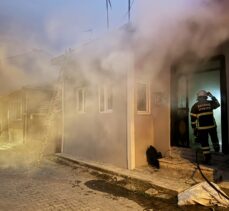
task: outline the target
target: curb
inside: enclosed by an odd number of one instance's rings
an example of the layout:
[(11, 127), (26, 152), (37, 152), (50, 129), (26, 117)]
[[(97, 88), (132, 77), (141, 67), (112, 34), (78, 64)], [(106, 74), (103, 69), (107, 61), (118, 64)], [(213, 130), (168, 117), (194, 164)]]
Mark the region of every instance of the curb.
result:
[(55, 154), (56, 161), (55, 159), (55, 161), (66, 165), (74, 167), (74, 165), (78, 165), (89, 168), (89, 169), (94, 170), (96, 171), (94, 172), (89, 172), (91, 173), (99, 178), (103, 179), (114, 184), (121, 186), (127, 189), (127, 190), (137, 192), (146, 195), (146, 196), (155, 197), (172, 200), (176, 199), (177, 201), (177, 196), (178, 192), (167, 188), (162, 187), (152, 183), (153, 182), (143, 179), (142, 179), (137, 176), (133, 174), (129, 174), (127, 175), (124, 170), (121, 172), (113, 171), (104, 167), (100, 166), (97, 164), (92, 164), (85, 161), (77, 160), (68, 155), (57, 153), (59, 154)]

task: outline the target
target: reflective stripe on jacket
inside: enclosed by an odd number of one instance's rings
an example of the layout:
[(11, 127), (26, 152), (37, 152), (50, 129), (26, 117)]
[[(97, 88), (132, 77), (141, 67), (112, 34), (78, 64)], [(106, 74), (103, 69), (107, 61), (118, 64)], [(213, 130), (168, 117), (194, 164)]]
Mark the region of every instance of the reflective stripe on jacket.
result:
[(214, 118), (213, 113), (213, 109), (215, 109), (219, 107), (220, 105), (218, 101), (215, 97), (212, 97), (212, 100), (210, 101), (206, 99), (199, 99), (197, 103), (196, 103), (192, 106), (190, 115), (191, 119), (191, 124), (192, 128), (196, 128), (199, 130), (209, 129), (212, 128), (216, 127), (215, 119)]

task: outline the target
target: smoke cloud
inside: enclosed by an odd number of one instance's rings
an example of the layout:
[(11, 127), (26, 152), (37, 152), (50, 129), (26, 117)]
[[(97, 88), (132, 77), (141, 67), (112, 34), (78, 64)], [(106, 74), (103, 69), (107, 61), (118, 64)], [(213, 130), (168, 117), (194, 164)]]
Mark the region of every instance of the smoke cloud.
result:
[(229, 35), (228, 24), (228, 16), (226, 12), (229, 4), (225, 1), (210, 1), (206, 0), (200, 1), (178, 1), (175, 2), (177, 3), (165, 1), (160, 2), (150, 1), (145, 1), (144, 4), (139, 4), (135, 21), (136, 21), (136, 27), (135, 44), (136, 42), (138, 51), (136, 51), (140, 58), (151, 57), (152, 62), (154, 62), (154, 68), (161, 72), (165, 63), (172, 64), (180, 59), (190, 56), (200, 58), (198, 59), (209, 57), (214, 54), (217, 49), (223, 42), (227, 41)]
[[(87, 22), (87, 18), (81, 18), (84, 14), (79, 12), (75, 22), (68, 20), (73, 18), (65, 11), (56, 19), (57, 15), (52, 13), (48, 16), (44, 25), (47, 39), (40, 39), (38, 43), (32, 37), (28, 42), (24, 41), (17, 46), (27, 47), (38, 46), (45, 47), (42, 41), (48, 41), (53, 45), (53, 40), (59, 40), (62, 47), (61, 39), (68, 39), (67, 46), (71, 44), (74, 50), (63, 55), (69, 59), (62, 68), (68, 69), (67, 84), (73, 84), (78, 82), (79, 78), (84, 78), (84, 82), (80, 81), (81, 84), (94, 85), (99, 81), (113, 82), (113, 85), (121, 84), (126, 76), (126, 71), (131, 68), (130, 63), (142, 63), (142, 69), (150, 72), (153, 79), (160, 72), (170, 70), (171, 65), (183, 60), (192, 60), (207, 59), (216, 53), (221, 45), (227, 41), (229, 36), (229, 17), (227, 14), (229, 7), (228, 1), (193, 0), (162, 1), (149, 1), (145, 0), (135, 2), (132, 8), (131, 15), (131, 24), (124, 25), (121, 29), (109, 31), (98, 39), (78, 48), (74, 48), (81, 39), (82, 42), (82, 34), (78, 37), (73, 35), (82, 32), (84, 21)], [(12, 50), (13, 46), (6, 45), (0, 49), (0, 92), (5, 93), (12, 91), (26, 85), (34, 85), (51, 82), (55, 80), (59, 69), (50, 65), (51, 55), (45, 52), (38, 50), (30, 51), (26, 54), (10, 57), (6, 47), (8, 47)], [(75, 92), (67, 95), (65, 100), (74, 100), (71, 104), (70, 110), (73, 111), (66, 114), (69, 118), (69, 125), (72, 125), (72, 133), (76, 130), (74, 123), (74, 118), (76, 117)], [(103, 140), (108, 140), (112, 134), (110, 130), (117, 126), (112, 127), (108, 127), (96, 135), (103, 136)], [(102, 149), (107, 150), (104, 143), (98, 143), (90, 149), (97, 155), (98, 151)], [(99, 110), (98, 106), (93, 104), (96, 101), (91, 100), (86, 102), (86, 109), (90, 109)], [(38, 149), (31, 158), (37, 159), (41, 149), (36, 147)], [(160, 88), (164, 85), (157, 79), (156, 82)], [(13, 163), (18, 154), (14, 155), (9, 163)], [(22, 156), (21, 162), (27, 165), (27, 161)], [(124, 93), (115, 93), (113, 94), (120, 97)], [(83, 139), (81, 145), (87, 147)], [(91, 125), (91, 135), (92, 133), (94, 125)], [(76, 137), (69, 137), (73, 140)], [(67, 28), (62, 28), (64, 24)], [(80, 73), (75, 70), (80, 69)], [(92, 93), (90, 89), (88, 95)], [(29, 146), (26, 150), (31, 149)]]

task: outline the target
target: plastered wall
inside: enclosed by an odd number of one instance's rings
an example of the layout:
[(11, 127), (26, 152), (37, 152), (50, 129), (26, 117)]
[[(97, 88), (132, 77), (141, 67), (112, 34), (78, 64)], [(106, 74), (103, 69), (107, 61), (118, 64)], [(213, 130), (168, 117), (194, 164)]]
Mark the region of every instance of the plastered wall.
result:
[(118, 84), (114, 84), (113, 89), (113, 111), (108, 113), (99, 113), (98, 92), (98, 85), (102, 84), (102, 80), (96, 80), (92, 83), (84, 84), (86, 92), (85, 103), (85, 113), (77, 113), (75, 92), (76, 88), (82, 86), (81, 82), (76, 79), (73, 84), (66, 81), (64, 91), (64, 137), (63, 152), (79, 158), (105, 163), (112, 164), (120, 167), (127, 168), (127, 104), (126, 100), (127, 96), (126, 78), (118, 79)]
[[(169, 71), (167, 72), (160, 73), (156, 76), (152, 76), (152, 72), (147, 72), (136, 70), (135, 74), (136, 80), (136, 89), (138, 81), (148, 83), (150, 86), (150, 112), (146, 114), (142, 114), (138, 112), (135, 105), (135, 153), (136, 151), (135, 161), (136, 167), (147, 165), (146, 154), (147, 148), (151, 145), (153, 146), (164, 155), (169, 151), (170, 147), (170, 101), (169, 97), (170, 89), (170, 75)], [(135, 103), (138, 97), (135, 96)]]

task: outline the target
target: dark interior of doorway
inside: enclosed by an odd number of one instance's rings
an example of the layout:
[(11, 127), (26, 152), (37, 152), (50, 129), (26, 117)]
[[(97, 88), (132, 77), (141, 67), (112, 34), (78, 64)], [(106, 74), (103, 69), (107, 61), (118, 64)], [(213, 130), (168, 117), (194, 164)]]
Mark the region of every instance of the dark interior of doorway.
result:
[[(228, 135), (227, 127), (228, 129), (227, 112), (227, 102), (226, 95), (227, 97), (226, 80), (225, 59), (224, 55), (214, 57), (207, 62), (206, 62), (198, 68), (195, 68), (195, 71), (192, 70), (192, 73), (189, 71), (183, 71), (181, 66), (177, 65), (171, 69), (171, 75), (171, 146), (190, 148), (191, 146), (190, 133), (192, 133), (189, 128), (190, 121), (189, 118), (190, 106), (188, 94), (188, 90), (189, 84), (190, 74), (196, 74), (201, 73), (219, 70), (219, 75), (220, 85), (219, 85), (221, 100), (221, 129), (222, 147), (222, 151), (225, 155), (229, 153)], [(187, 85), (181, 89), (179, 86), (178, 80), (182, 78)], [(183, 94), (182, 99), (178, 97), (180, 90)], [(215, 67), (209, 64), (211, 63), (217, 64)]]

